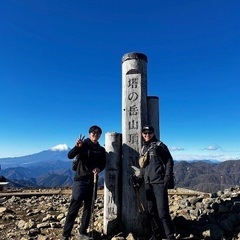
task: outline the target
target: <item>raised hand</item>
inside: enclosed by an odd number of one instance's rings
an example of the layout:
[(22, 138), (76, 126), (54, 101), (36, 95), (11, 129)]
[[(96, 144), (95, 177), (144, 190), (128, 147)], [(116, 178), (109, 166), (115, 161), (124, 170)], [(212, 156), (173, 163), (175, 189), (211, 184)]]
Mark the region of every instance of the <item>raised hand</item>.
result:
[(83, 143), (83, 141), (85, 137), (84, 135), (80, 134), (78, 140), (77, 138), (76, 145), (77, 147), (81, 147)]

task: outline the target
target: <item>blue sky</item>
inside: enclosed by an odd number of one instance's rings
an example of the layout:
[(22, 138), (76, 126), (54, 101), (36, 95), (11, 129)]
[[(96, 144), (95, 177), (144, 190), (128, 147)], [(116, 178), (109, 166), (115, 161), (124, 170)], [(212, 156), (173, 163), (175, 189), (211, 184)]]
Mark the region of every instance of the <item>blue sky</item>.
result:
[(230, 159), (240, 159), (240, 142), (239, 138), (240, 126), (240, 96), (239, 92), (240, 82), (240, 2), (236, 0), (198, 0), (108, 1), (74, 0), (70, 1), (56, 0), (34, 0), (18, 1), (1, 1), (0, 18), (0, 158), (26, 155), (48, 149), (59, 144), (66, 144), (71, 147), (80, 133), (87, 134), (89, 126), (97, 124), (103, 128), (102, 145), (105, 132), (121, 132), (121, 61), (123, 54), (131, 52), (141, 52), (148, 56), (148, 95), (160, 97), (160, 122), (161, 140), (167, 144), (175, 160), (214, 159), (222, 161)]

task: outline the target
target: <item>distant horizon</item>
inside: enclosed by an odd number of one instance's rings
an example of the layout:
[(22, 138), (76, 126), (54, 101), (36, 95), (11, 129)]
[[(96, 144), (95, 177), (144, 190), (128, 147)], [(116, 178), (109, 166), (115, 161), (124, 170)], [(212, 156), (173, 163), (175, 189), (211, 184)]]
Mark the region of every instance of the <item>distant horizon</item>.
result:
[[(40, 153), (44, 151), (66, 151), (66, 152), (70, 150), (72, 148), (66, 144), (62, 143), (63, 144), (58, 144), (54, 146), (47, 149), (44, 149), (38, 152), (30, 153), (25, 155), (10, 157), (12, 156), (6, 157), (0, 157), (0, 166), (1, 164), (1, 160), (4, 159), (14, 158), (19, 158), (28, 156), (33, 155)], [(175, 161), (185, 161), (189, 162), (194, 161), (202, 161), (219, 162), (232, 161), (236, 161), (240, 160), (240, 158), (238, 159), (228, 159), (221, 161), (222, 160), (212, 159), (174, 159), (174, 156), (173, 159)]]

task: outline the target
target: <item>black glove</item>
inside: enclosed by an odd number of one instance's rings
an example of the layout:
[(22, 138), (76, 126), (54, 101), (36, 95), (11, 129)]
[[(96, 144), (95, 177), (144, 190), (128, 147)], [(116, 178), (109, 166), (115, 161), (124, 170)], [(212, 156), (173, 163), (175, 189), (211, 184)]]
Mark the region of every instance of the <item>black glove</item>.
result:
[(132, 179), (133, 187), (136, 188), (140, 188), (143, 182), (143, 178), (137, 177), (136, 175), (132, 175)]
[(164, 180), (164, 187), (168, 188), (169, 182), (170, 180), (170, 176), (169, 175), (165, 175)]

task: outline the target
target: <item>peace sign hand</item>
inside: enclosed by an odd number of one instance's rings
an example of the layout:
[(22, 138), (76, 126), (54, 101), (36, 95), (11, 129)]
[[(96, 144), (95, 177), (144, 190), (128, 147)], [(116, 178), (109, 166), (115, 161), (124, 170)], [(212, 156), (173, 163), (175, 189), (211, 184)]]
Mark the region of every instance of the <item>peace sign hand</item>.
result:
[(83, 141), (85, 137), (84, 135), (80, 134), (78, 140), (77, 138), (76, 145), (77, 147), (81, 147), (83, 143)]

